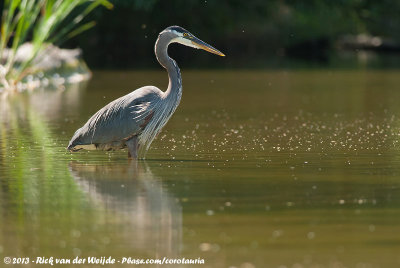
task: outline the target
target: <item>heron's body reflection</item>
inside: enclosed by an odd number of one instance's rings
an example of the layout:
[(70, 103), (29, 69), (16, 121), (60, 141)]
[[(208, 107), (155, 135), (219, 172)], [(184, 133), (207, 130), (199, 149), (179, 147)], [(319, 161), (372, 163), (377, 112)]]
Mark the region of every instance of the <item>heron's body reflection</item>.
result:
[(143, 250), (148, 251), (159, 256), (172, 256), (178, 254), (181, 239), (182, 225), (182, 213), (180, 204), (175, 199), (152, 173), (145, 163), (137, 163), (135, 160), (125, 164), (118, 163), (110, 164), (84, 164), (72, 161), (69, 165), (69, 169), (77, 184), (83, 191), (87, 193), (92, 202), (101, 210), (106, 210), (104, 221), (113, 221), (113, 226), (118, 226), (118, 232), (126, 234), (126, 243), (131, 247)]
[[(6, 230), (7, 235), (0, 237), (0, 251), (11, 256), (17, 252), (27, 257), (39, 256), (45, 250), (47, 255), (68, 258), (72, 256), (90, 256), (109, 255), (116, 258), (126, 256), (141, 258), (170, 257), (179, 256), (179, 248), (181, 244), (182, 214), (180, 205), (144, 163), (98, 163), (84, 163), (70, 162), (69, 157), (60, 153), (64, 148), (63, 133), (70, 125), (64, 122), (73, 122), (75, 117), (74, 110), (80, 108), (84, 84), (76, 84), (64, 89), (45, 89), (27, 94), (0, 94), (0, 183), (4, 186), (0, 190), (0, 214), (5, 215), (0, 222), (0, 229)], [(1, 245), (8, 245), (6, 250)]]

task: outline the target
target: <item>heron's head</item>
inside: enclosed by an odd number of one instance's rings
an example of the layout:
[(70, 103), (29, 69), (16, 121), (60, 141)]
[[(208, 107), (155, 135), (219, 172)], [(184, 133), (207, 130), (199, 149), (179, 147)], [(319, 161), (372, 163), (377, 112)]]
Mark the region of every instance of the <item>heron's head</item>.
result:
[(160, 34), (165, 33), (167, 33), (172, 35), (171, 43), (175, 43), (174, 42), (182, 44), (186, 46), (192, 47), (198, 49), (202, 49), (208, 52), (221, 56), (225, 56), (224, 54), (215, 48), (210, 45), (199, 39), (189, 32), (183, 28), (179, 26), (171, 26), (167, 28)]

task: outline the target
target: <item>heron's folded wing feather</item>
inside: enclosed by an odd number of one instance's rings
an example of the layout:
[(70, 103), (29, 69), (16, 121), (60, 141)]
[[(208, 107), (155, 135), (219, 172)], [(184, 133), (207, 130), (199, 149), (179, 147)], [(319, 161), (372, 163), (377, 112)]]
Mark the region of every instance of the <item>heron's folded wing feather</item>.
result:
[(90, 118), (85, 125), (76, 132), (73, 138), (78, 141), (79, 139), (79, 144), (105, 143), (123, 140), (140, 133), (149, 118), (152, 114), (153, 103), (159, 100), (159, 89), (154, 90), (150, 90), (147, 88), (141, 88), (110, 103), (101, 109)]

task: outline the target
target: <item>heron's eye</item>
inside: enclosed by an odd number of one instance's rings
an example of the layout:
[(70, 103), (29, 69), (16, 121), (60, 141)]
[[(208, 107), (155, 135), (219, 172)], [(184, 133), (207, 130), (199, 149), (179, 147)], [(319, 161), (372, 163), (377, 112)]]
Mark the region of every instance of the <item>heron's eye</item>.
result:
[(188, 33), (183, 33), (184, 38), (185, 37), (189, 36)]

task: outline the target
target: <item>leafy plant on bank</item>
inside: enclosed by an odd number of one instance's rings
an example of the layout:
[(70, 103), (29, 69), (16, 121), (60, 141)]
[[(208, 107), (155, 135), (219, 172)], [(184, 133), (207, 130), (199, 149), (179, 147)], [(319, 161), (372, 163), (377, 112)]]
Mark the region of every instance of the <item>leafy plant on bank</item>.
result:
[[(82, 20), (98, 6), (104, 6), (111, 9), (113, 5), (107, 0), (5, 0), (1, 19), (0, 46), (0, 84), (6, 89), (12, 89), (22, 78), (37, 71), (32, 63), (49, 44), (60, 43), (96, 25), (93, 21), (81, 24)], [(31, 53), (23, 62), (16, 64), (16, 58), (17, 52), (21, 45), (29, 41), (33, 44)], [(4, 55), (8, 45), (7, 55)]]

